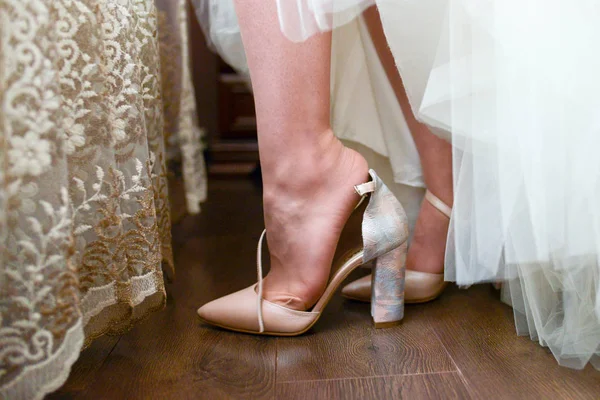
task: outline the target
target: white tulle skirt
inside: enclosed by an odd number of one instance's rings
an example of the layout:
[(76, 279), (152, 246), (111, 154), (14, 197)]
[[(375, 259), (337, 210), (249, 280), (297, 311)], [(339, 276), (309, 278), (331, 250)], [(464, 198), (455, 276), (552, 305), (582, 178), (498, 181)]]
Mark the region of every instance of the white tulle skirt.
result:
[[(277, 0), (282, 31), (293, 41), (302, 41), (316, 33), (334, 29), (332, 80), (334, 126), (343, 127), (341, 135), (370, 149), (388, 160), (396, 181), (415, 186), (423, 186), (415, 148), (394, 98), (388, 83), (359, 74), (362, 69), (377, 70), (376, 54), (365, 40), (366, 32), (359, 15), (366, 7), (377, 4), (385, 32), (415, 115), (435, 132), (453, 143), (455, 199), (446, 255), (446, 278), (463, 285), (504, 280), (503, 299), (514, 307), (518, 334), (527, 334), (550, 349), (560, 364), (579, 369), (590, 363), (600, 370), (600, 111), (600, 53), (594, 50), (600, 42), (599, 1), (583, 0)], [(209, 29), (214, 40), (235, 29), (235, 19), (224, 25), (213, 19)], [(203, 0), (213, 4), (212, 12), (227, 6), (231, 12), (231, 1)], [(360, 105), (354, 97), (375, 99), (375, 108)], [(383, 102), (388, 102), (387, 112), (377, 114)]]

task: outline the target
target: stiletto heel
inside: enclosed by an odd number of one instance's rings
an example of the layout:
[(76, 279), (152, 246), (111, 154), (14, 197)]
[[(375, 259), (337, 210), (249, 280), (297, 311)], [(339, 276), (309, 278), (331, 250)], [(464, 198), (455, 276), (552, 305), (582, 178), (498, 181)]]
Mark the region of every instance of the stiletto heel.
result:
[(304, 333), (314, 325), (337, 289), (350, 273), (363, 264), (376, 260), (372, 314), (376, 327), (383, 327), (397, 324), (402, 320), (404, 301), (404, 276), (408, 234), (407, 218), (402, 206), (373, 170), (369, 170), (372, 181), (355, 186), (355, 191), (361, 198), (355, 209), (354, 216), (361, 217), (360, 233), (352, 228), (354, 218), (351, 216), (341, 235), (345, 239), (359, 239), (350, 251), (343, 251), (342, 244), (348, 241), (340, 239), (336, 253), (340, 255), (340, 262), (336, 262), (332, 267), (332, 276), (322, 296), (310, 310), (302, 311), (288, 308), (280, 304), (273, 303), (263, 298), (261, 249), (266, 230), (260, 237), (257, 254), (257, 267), (258, 283), (240, 291), (210, 302), (199, 309), (198, 314), (204, 322), (227, 329), (240, 332), (265, 335), (292, 336)]
[(380, 257), (375, 261), (372, 276), (371, 313), (376, 328), (383, 328), (393, 326), (399, 324), (403, 318), (404, 314), (404, 289), (405, 269), (407, 250), (407, 243), (405, 242), (398, 247)]

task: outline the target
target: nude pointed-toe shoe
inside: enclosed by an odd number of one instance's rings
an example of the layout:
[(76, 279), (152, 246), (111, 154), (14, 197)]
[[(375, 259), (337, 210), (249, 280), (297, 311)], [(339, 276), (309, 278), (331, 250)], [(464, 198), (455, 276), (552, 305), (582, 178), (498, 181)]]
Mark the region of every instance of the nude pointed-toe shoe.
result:
[[(310, 329), (317, 321), (336, 290), (353, 270), (366, 263), (373, 261), (373, 289), (370, 293), (371, 313), (376, 327), (384, 327), (398, 324), (402, 320), (404, 313), (404, 285), (408, 232), (407, 218), (402, 206), (373, 170), (369, 170), (371, 181), (354, 187), (361, 200), (345, 226), (338, 245), (330, 279), (323, 294), (313, 307), (303, 311), (296, 310), (269, 301), (263, 298), (262, 278), (262, 245), (267, 231), (263, 231), (258, 243), (257, 258), (258, 282), (247, 288), (210, 302), (198, 309), (198, 314), (205, 323), (233, 331), (260, 335), (291, 336), (299, 335)], [(350, 249), (346, 248), (352, 242)]]

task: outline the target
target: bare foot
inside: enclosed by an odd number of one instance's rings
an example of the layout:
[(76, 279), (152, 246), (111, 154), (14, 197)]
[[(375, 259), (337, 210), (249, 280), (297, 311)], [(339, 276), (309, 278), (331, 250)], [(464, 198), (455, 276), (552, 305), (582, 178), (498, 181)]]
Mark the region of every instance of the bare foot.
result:
[(264, 174), (264, 203), (265, 221), (271, 264), (271, 270), (264, 280), (264, 299), (300, 310), (309, 309), (322, 295), (329, 277), (332, 261), (341, 232), (359, 198), (353, 186), (368, 181), (368, 164), (360, 154), (343, 146), (330, 130), (321, 135), (319, 146), (313, 146), (308, 154), (304, 151), (285, 165), (278, 165), (275, 172), (272, 167)]
[(423, 200), (420, 212), (415, 225), (413, 238), (407, 256), (407, 269), (424, 272), (439, 274), (443, 273), (444, 267), (445, 250), (449, 224), (449, 219), (426, 200)]

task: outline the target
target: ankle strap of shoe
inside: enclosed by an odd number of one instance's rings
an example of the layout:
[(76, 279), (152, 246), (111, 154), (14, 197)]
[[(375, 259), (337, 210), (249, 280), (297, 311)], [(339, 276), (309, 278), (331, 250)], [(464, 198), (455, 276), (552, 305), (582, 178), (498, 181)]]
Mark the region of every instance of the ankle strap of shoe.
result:
[(369, 193), (373, 193), (376, 189), (376, 185), (374, 181), (369, 182), (354, 186), (355, 191), (361, 198), (357, 205), (354, 208), (354, 210), (358, 209), (361, 205)]
[(354, 188), (356, 192), (359, 196), (365, 196), (366, 194), (374, 192), (376, 187), (374, 181), (370, 181), (368, 182), (354, 186)]
[(452, 208), (447, 205), (441, 200), (436, 196), (428, 190), (427, 190), (425, 195), (425, 199), (438, 210), (442, 213), (449, 218), (451, 218), (451, 216)]

